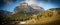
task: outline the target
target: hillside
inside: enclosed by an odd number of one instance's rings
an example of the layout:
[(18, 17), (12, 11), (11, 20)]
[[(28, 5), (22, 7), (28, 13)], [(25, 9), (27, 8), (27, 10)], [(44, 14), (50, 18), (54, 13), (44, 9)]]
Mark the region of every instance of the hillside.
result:
[(59, 25), (60, 23), (60, 13), (59, 15), (60, 11), (59, 12), (60, 8), (51, 8), (53, 9), (49, 9), (39, 13), (35, 14), (28, 13), (20, 12), (17, 13), (5, 18), (5, 20), (10, 21), (26, 21), (25, 25), (26, 24), (38, 24), (42, 25), (40, 24), (45, 25)]
[(0, 10), (0, 23), (2, 23), (4, 18), (11, 15), (13, 13), (6, 10)]
[(24, 21), (29, 19), (29, 17), (30, 19), (33, 14), (29, 13), (19, 12), (17, 13), (12, 15), (8, 17), (7, 18), (7, 19), (10, 18), (10, 20), (15, 21), (13, 20), (18, 21)]
[(37, 14), (31, 17), (34, 19), (32, 19), (27, 21), (27, 24), (37, 24), (48, 25), (60, 25), (59, 21), (60, 23), (60, 13), (59, 15), (60, 11), (59, 12), (60, 8), (51, 8), (53, 9), (49, 9)]

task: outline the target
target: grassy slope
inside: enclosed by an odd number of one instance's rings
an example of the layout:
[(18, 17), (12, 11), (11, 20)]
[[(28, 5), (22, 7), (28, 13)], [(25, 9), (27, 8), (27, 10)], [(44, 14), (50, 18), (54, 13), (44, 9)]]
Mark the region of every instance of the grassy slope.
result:
[(56, 23), (56, 25), (60, 24), (59, 22), (60, 20), (60, 14), (57, 13), (60, 13), (59, 9), (60, 11), (59, 7), (58, 9), (53, 9), (53, 11), (49, 10), (47, 10), (41, 13), (39, 13), (31, 18), (34, 18), (32, 20), (28, 20), (27, 23), (30, 24), (36, 23), (37, 24), (42, 24), (45, 25), (43, 24), (50, 25), (48, 24), (53, 25), (51, 24), (55, 25)]
[[(48, 10), (45, 11), (34, 15), (30, 13), (26, 13), (20, 12), (13, 15), (9, 17), (6, 17), (11, 19), (9, 20), (15, 20), (22, 21), (26, 21), (27, 19), (27, 24), (34, 24), (32, 23), (41, 24), (48, 24), (46, 25), (53, 24), (59, 24), (60, 18), (60, 14), (57, 13), (60, 13), (59, 11), (60, 9), (55, 9), (51, 10), (52, 9)], [(59, 21), (58, 22), (58, 20), (59, 20)]]
[(8, 17), (6, 17), (6, 20), (11, 19), (9, 20), (20, 21), (24, 21), (29, 20), (29, 17), (30, 19), (33, 14), (29, 13), (17, 12), (19, 13), (16, 13)]

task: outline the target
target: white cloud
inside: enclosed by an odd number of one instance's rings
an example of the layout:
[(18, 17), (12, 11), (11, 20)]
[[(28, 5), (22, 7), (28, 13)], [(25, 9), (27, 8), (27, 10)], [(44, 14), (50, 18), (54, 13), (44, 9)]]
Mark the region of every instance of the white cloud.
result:
[(29, 5), (34, 4), (35, 4), (36, 0), (25, 0), (25, 3), (26, 1)]

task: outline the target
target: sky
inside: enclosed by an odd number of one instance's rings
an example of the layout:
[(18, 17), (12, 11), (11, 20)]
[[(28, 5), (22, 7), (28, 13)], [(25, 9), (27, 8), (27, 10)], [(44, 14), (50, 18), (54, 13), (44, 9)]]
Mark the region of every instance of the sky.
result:
[(52, 8), (60, 8), (60, 1), (58, 0), (0, 0), (0, 10), (6, 10), (12, 12), (13, 12), (14, 8), (21, 2), (24, 1), (28, 3), (29, 5), (34, 4), (35, 4), (42, 7), (46, 10)]

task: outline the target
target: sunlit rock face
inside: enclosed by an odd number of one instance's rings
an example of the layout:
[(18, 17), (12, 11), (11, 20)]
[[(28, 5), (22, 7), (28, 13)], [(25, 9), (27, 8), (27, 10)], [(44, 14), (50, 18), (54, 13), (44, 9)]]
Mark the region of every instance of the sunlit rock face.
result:
[(30, 4), (32, 5), (27, 5), (29, 4), (25, 2), (21, 2), (18, 6), (15, 7), (14, 12), (15, 13), (19, 12), (30, 13), (35, 13), (39, 12), (44, 11), (44, 7), (43, 9), (42, 7), (35, 5)]

